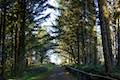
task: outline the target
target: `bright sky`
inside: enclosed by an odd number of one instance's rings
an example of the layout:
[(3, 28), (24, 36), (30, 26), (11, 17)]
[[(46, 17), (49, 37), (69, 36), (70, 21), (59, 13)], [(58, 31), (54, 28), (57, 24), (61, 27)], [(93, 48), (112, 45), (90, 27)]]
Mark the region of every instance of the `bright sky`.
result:
[(61, 64), (61, 58), (57, 55), (59, 54), (53, 53), (54, 51), (53, 50), (49, 50), (48, 53), (49, 58), (50, 56), (50, 61), (53, 63), (57, 64)]
[[(57, 29), (51, 27), (53, 24), (56, 25), (56, 19), (58, 15), (60, 15), (59, 11), (57, 10), (52, 9), (48, 8), (48, 10), (47, 8), (44, 12), (40, 13), (44, 15), (37, 16), (36, 15), (34, 20), (38, 20), (38, 19), (43, 17), (49, 14), (50, 12), (50, 17), (45, 20), (42, 24), (39, 25), (43, 27), (42, 28), (46, 29), (48, 33), (52, 36), (55, 36), (57, 34), (55, 33), (51, 33), (53, 32)], [(53, 53), (53, 50), (49, 50), (47, 53), (50, 58), (50, 61), (56, 64), (60, 64), (61, 62), (61, 61), (57, 54)], [(49, 4), (56, 7), (59, 7), (58, 3), (56, 2), (60, 0), (48, 0), (47, 4)], [(39, 4), (36, 4), (36, 6), (34, 9), (38, 8), (36, 7), (39, 6)], [(53, 40), (54, 42), (56, 41), (54, 40)], [(36, 22), (39, 23), (41, 22)]]
[[(47, 30), (50, 34), (51, 36), (55, 35), (51, 32), (54, 31), (55, 31), (55, 29), (51, 27), (48, 27), (54, 25), (52, 24), (56, 25), (56, 22), (55, 21), (57, 17), (57, 15), (61, 15), (60, 14), (58, 10), (51, 9), (47, 9), (47, 10), (43, 12), (46, 16), (47, 14), (51, 13), (50, 16), (50, 18), (46, 20), (46, 22), (41, 25), (47, 26)], [(53, 6), (58, 7), (58, 5), (57, 0), (48, 0), (49, 2), (48, 3)]]
[[(56, 22), (55, 21), (57, 17), (56, 15), (60, 15), (59, 11), (58, 10), (50, 9), (46, 9), (48, 10), (44, 11), (44, 14), (48, 14), (51, 13), (49, 20), (48, 18), (46, 22), (41, 25), (43, 25), (47, 26), (47, 30), (51, 36), (52, 36), (56, 35), (51, 32), (56, 30), (55, 29), (51, 27), (48, 26), (55, 24), (53, 25), (56, 25)], [(60, 64), (61, 63), (61, 59), (59, 58), (57, 54), (53, 53), (53, 50), (49, 50), (48, 53), (50, 57), (51, 62), (55, 63), (56, 64)], [(58, 5), (57, 0), (49, 0), (49, 4), (51, 4), (53, 6), (58, 7)]]

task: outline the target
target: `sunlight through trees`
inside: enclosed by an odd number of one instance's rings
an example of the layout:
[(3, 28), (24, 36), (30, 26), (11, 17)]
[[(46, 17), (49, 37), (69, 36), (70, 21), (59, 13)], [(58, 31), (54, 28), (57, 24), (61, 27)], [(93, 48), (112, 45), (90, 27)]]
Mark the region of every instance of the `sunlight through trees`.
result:
[(49, 72), (49, 70), (51, 71), (55, 65), (55, 64), (70, 66), (77, 69), (92, 73), (97, 72), (94, 74), (100, 74), (110, 76), (115, 76), (119, 77), (120, 75), (120, 18), (120, 0), (0, 0), (0, 79), (5, 78), (7, 79), (12, 78), (18, 79), (16, 78), (22, 76), (29, 70), (34, 72), (36, 72), (42, 69)]

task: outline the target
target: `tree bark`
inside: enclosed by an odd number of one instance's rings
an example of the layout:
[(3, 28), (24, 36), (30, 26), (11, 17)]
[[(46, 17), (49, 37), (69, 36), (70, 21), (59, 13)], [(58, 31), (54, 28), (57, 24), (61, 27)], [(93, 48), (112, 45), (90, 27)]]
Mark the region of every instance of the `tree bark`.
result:
[(105, 64), (105, 68), (107, 73), (112, 72), (112, 63), (113, 61), (112, 60), (112, 55), (113, 57), (112, 53), (112, 49), (111, 42), (110, 34), (109, 21), (109, 13), (107, 8), (107, 4), (106, 0), (98, 0), (99, 14), (100, 23), (101, 31), (102, 39), (103, 49)]
[[(94, 37), (94, 64), (95, 66), (98, 62), (97, 51), (98, 53), (97, 48), (97, 37)], [(95, 32), (95, 34), (96, 34), (96, 33)]]
[[(2, 11), (0, 11), (0, 66), (1, 64), (2, 54), (1, 50), (2, 52), (2, 47), (1, 43), (2, 39), (1, 40), (2, 36), (1, 38), (2, 34)], [(1, 8), (0, 7), (0, 9), (1, 9)]]
[(86, 64), (87, 62), (87, 54), (85, 50), (86, 47), (84, 46), (86, 46), (85, 41), (86, 29), (85, 30), (86, 26), (87, 12), (87, 0), (82, 0), (82, 8), (83, 12), (82, 15), (82, 19), (85, 20), (81, 22), (81, 26), (82, 24), (81, 28), (81, 32), (82, 36), (81, 34), (82, 39), (81, 44), (82, 42), (82, 48), (83, 60), (83, 64)]
[(16, 41), (16, 47), (15, 60), (15, 64), (16, 70), (15, 68), (16, 75), (21, 74), (22, 74), (22, 73), (24, 70), (26, 62), (25, 61), (25, 7), (26, 9), (25, 4), (25, 0), (17, 0), (18, 6), (17, 4), (18, 9), (17, 7), (18, 12), (17, 16), (18, 18), (16, 30), (16, 38), (15, 43)]
[[(15, 52), (14, 45), (14, 36), (13, 38), (14, 34), (14, 25), (12, 25), (11, 28), (11, 55), (10, 53), (12, 61), (14, 58), (14, 50)], [(12, 65), (11, 68), (11, 75), (14, 75), (14, 62), (12, 62), (11, 65)]]
[(80, 64), (80, 50), (79, 52), (80, 48), (79, 42), (80, 44), (79, 35), (79, 27), (77, 26), (76, 34), (77, 38), (77, 53), (78, 57), (77, 55), (78, 59), (77, 60), (78, 64)]
[(117, 65), (120, 66), (120, 24), (119, 26), (120, 22), (119, 17), (118, 18), (118, 51), (117, 62), (118, 60)]
[[(2, 10), (0, 13), (0, 65), (3, 65), (1, 64), (2, 62), (2, 38), (1, 40), (2, 36)], [(0, 70), (0, 75), (1, 77), (2, 73)], [(0, 68), (1, 70), (1, 66)]]
[(2, 62), (1, 60), (2, 70), (1, 74), (4, 78), (5, 72), (4, 74), (5, 70), (5, 63), (6, 59), (5, 46), (5, 37), (6, 23), (6, 3), (5, 5), (6, 1), (4, 1), (4, 2), (3, 6), (4, 4), (3, 11), (3, 16), (2, 21), (3, 19), (2, 24), (2, 37), (1, 35), (2, 39)]
[(15, 32), (15, 51), (14, 58), (15, 56), (15, 60), (14, 64), (15, 62), (14, 69), (14, 75), (18, 74), (17, 73), (17, 70), (19, 65), (18, 62), (18, 58), (19, 46), (19, 32), (17, 27), (17, 23), (16, 25)]

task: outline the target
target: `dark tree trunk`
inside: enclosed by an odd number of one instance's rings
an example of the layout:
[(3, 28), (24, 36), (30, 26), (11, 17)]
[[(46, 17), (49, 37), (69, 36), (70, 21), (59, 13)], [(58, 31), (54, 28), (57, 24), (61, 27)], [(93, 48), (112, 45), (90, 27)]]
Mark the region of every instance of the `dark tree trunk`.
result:
[[(19, 14), (17, 14), (18, 16), (18, 22), (17, 26), (18, 30), (18, 35), (20, 36), (17, 36), (18, 39), (17, 42), (18, 53), (17, 51), (16, 55), (17, 59), (16, 57), (17, 61), (16, 59), (17, 63), (16, 62), (17, 66), (16, 64), (17, 68), (17, 74), (21, 74), (24, 70), (26, 62), (25, 64), (25, 7), (26, 9), (25, 4), (25, 0), (17, 0), (18, 4), (18, 10)], [(20, 64), (22, 65), (19, 65)]]
[[(1, 38), (2, 28), (2, 11), (0, 11), (0, 40), (1, 42)], [(0, 9), (1, 9), (1, 8), (0, 7)]]
[(94, 37), (94, 64), (95, 66), (98, 62), (96, 61), (98, 61), (97, 54), (97, 37)]
[(77, 51), (78, 57), (77, 55), (78, 59), (77, 61), (79, 65), (80, 63), (80, 47), (79, 42), (80, 44), (79, 35), (79, 27), (77, 26), (76, 34), (77, 38)]
[[(15, 52), (14, 45), (14, 26), (12, 24), (11, 29), (11, 58), (14, 59), (14, 50)], [(14, 75), (14, 62), (12, 62), (11, 65), (12, 65), (11, 68), (11, 75)]]
[(98, 0), (99, 14), (100, 24), (101, 30), (102, 40), (103, 48), (105, 63), (105, 68), (107, 73), (111, 72), (112, 70), (112, 51), (111, 40), (110, 36), (109, 21), (109, 13), (107, 9), (107, 5), (106, 0)]
[(81, 36), (82, 40), (81, 38), (82, 49), (81, 47), (83, 57), (82, 60), (83, 64), (87, 63), (86, 62), (86, 58), (85, 49), (85, 41), (84, 37), (85, 33), (84, 35), (84, 29), (82, 25), (81, 32)]
[(82, 46), (82, 51), (83, 59), (83, 63), (86, 64), (87, 62), (87, 54), (85, 50), (86, 46), (85, 48), (86, 43), (85, 45), (85, 37), (86, 31), (85, 27), (86, 29), (86, 25), (87, 11), (87, 0), (82, 0), (82, 9), (83, 11), (82, 15), (82, 19), (85, 20), (81, 22), (81, 26), (82, 24), (81, 28), (81, 32), (82, 36), (81, 34), (82, 42), (81, 40)]
[(41, 61), (41, 65), (43, 63), (43, 59), (44, 59), (41, 55), (40, 63)]
[(3, 78), (5, 74), (4, 75), (5, 67), (5, 62), (6, 58), (5, 47), (5, 37), (6, 23), (6, 5), (4, 0), (3, 14), (3, 16), (2, 21), (3, 19), (2, 24), (2, 37), (1, 35), (2, 39), (2, 59), (1, 63), (2, 67), (2, 73), (1, 74)]
[(72, 56), (70, 56), (71, 64), (73, 60), (72, 59), (73, 57), (75, 61), (74, 51), (72, 45), (70, 45), (70, 49), (72, 54), (74, 55)]
[(14, 69), (14, 75), (18, 74), (17, 73), (18, 66), (19, 66), (17, 62), (18, 62), (18, 58), (19, 46), (19, 32), (16, 24), (15, 33), (15, 51), (14, 58), (15, 56), (15, 60), (14, 64), (15, 62)]
[(119, 26), (120, 22), (119, 17), (118, 18), (118, 54), (117, 58), (118, 60), (117, 65), (120, 66), (120, 24)]
[(2, 39), (1, 40), (2, 36), (2, 10), (0, 13), (0, 66), (1, 64), (2, 54), (1, 49), (2, 51), (2, 47), (1, 43)]

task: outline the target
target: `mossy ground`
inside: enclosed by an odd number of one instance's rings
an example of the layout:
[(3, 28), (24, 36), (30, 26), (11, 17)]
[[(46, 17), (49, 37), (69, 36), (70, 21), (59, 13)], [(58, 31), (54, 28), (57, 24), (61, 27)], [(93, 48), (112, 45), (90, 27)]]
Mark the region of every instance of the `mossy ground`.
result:
[(44, 80), (44, 78), (46, 78), (52, 71), (55, 65), (51, 64), (36, 64), (38, 65), (34, 65), (28, 66), (30, 67), (26, 70), (25, 70), (24, 74), (21, 74), (23, 75), (16, 78), (12, 79), (7, 79), (10, 80)]

